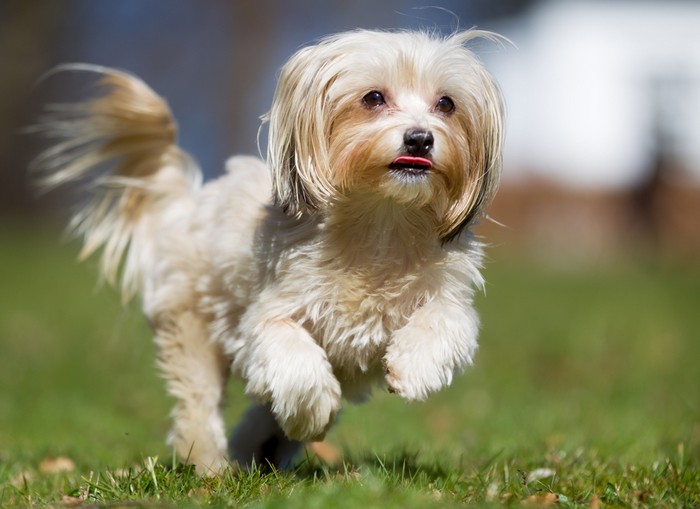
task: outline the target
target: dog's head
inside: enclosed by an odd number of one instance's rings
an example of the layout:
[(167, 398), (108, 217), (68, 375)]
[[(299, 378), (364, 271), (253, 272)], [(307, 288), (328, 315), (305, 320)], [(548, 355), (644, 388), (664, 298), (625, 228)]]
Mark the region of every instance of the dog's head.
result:
[(423, 32), (390, 32), (356, 31), (332, 36), (297, 52), (282, 69), (270, 114), (268, 160), (272, 170), (275, 201), (291, 213), (325, 210), (341, 197), (363, 190), (410, 206), (429, 207), (438, 217), (440, 238), (444, 241), (452, 239), (480, 213), (495, 191), (500, 170), (503, 114), (501, 96), (492, 78), (465, 45), (471, 39), (492, 35), (473, 30), (457, 33), (445, 38)]

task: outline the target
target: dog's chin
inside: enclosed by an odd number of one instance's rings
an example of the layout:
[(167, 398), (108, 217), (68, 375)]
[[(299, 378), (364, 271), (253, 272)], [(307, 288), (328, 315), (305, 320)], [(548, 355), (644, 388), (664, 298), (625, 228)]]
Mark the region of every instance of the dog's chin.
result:
[(402, 204), (413, 204), (418, 206), (422, 206), (430, 202), (433, 198), (435, 192), (432, 181), (435, 176), (430, 168), (407, 166), (397, 166), (392, 164), (387, 170), (379, 186), (379, 190), (384, 196)]
[(361, 195), (383, 201), (387, 200), (404, 206), (420, 208), (433, 203), (442, 203), (449, 200), (445, 164), (431, 157), (419, 157), (402, 154), (390, 156), (376, 154), (359, 154), (351, 151), (351, 155), (339, 158), (342, 164), (336, 165), (337, 172), (333, 183), (343, 196)]

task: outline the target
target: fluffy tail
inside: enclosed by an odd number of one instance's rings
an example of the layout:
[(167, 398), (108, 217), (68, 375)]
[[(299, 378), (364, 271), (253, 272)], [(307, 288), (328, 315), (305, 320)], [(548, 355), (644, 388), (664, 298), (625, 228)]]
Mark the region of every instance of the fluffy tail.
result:
[(89, 201), (75, 212), (70, 223), (71, 232), (84, 238), (81, 260), (103, 247), (100, 266), (102, 276), (111, 283), (115, 284), (121, 267), (122, 296), (127, 300), (142, 288), (144, 271), (155, 258), (154, 236), (168, 215), (172, 215), (174, 206), (188, 199), (201, 182), (201, 173), (191, 158), (176, 146), (176, 125), (166, 102), (136, 77), (117, 70), (87, 65), (68, 65), (58, 69), (88, 71), (101, 75), (98, 83), (105, 92), (96, 98), (82, 102), (47, 106), (45, 115), (34, 129), (52, 140), (53, 144), (38, 156), (32, 168), (40, 174), (40, 187), (46, 190), (69, 184), (83, 184), (88, 190)]

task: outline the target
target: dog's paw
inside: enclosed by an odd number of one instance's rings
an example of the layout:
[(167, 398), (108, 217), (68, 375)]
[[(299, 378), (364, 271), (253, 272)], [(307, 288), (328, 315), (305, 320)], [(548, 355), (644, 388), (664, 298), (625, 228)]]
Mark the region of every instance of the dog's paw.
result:
[(427, 365), (422, 359), (404, 359), (396, 358), (386, 362), (386, 372), (385, 379), (389, 392), (396, 394), (409, 401), (423, 401), (432, 393), (437, 391), (450, 384), (452, 377), (451, 370)]
[(298, 351), (286, 356), (271, 356), (266, 360), (265, 369), (257, 370), (248, 379), (247, 392), (263, 403), (268, 404), (273, 415), (287, 437), (293, 440), (305, 441), (321, 439), (332, 425), (341, 403), (341, 388), (327, 361)]
[(478, 319), (471, 308), (457, 308), (435, 302), (430, 306), (425, 306), (414, 314), (407, 325), (395, 332), (384, 356), (385, 379), (390, 392), (395, 393), (407, 400), (424, 400), (428, 395), (450, 385), (454, 375), (471, 363), (477, 344)]
[[(304, 392), (291, 395), (291, 399), (280, 404), (273, 399), (272, 404), (272, 411), (286, 436), (293, 440), (304, 441), (318, 441), (323, 439), (333, 424), (336, 416), (340, 409), (341, 395), (340, 387), (337, 381), (333, 378), (332, 382), (322, 387), (307, 388)], [(296, 401), (296, 404), (291, 404), (291, 401)]]
[[(430, 341), (424, 341), (413, 342), (412, 347), (406, 348), (410, 343), (402, 340), (407, 338), (397, 338), (393, 345), (389, 348), (384, 358), (385, 378), (389, 392), (396, 394), (405, 399), (410, 401), (426, 399), (430, 394), (439, 390), (451, 383), (454, 370), (454, 362), (451, 356), (444, 351), (444, 345), (440, 345)], [(404, 334), (409, 333), (405, 329)]]
[(246, 393), (254, 397), (260, 402), (268, 405), (277, 422), (289, 439), (301, 441), (316, 440), (323, 437), (333, 423), (335, 416), (340, 408), (341, 388), (323, 349), (316, 343), (306, 330), (289, 319), (266, 323), (254, 343), (243, 374), (246, 381)]

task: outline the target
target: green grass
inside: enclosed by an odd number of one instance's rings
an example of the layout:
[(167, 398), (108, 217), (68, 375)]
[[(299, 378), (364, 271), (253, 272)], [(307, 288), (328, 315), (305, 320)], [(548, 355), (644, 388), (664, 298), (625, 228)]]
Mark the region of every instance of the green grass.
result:
[[(154, 366), (154, 353), (147, 327), (136, 306), (122, 307), (115, 290), (97, 285), (95, 261), (77, 265), (75, 244), (61, 244), (58, 233), (3, 227), (0, 234), (0, 507), (85, 503), (113, 507), (230, 506), (306, 508), (502, 506), (546, 500), (545, 494), (556, 494), (559, 507), (700, 507), (700, 267), (663, 265), (625, 259), (606, 267), (553, 269), (494, 251), (486, 271), (488, 292), (477, 301), (482, 318), (481, 346), (475, 364), (449, 388), (421, 404), (408, 404), (384, 392), (363, 406), (347, 406), (328, 439), (344, 452), (344, 464), (334, 468), (309, 455), (294, 473), (256, 472), (201, 479), (188, 467), (176, 463), (165, 443), (170, 402)], [(44, 471), (42, 460), (67, 456), (76, 464), (74, 470), (52, 474)], [(231, 386), (229, 420), (231, 425), (246, 406), (238, 383)], [(533, 470), (549, 468), (551, 476), (528, 480)]]

